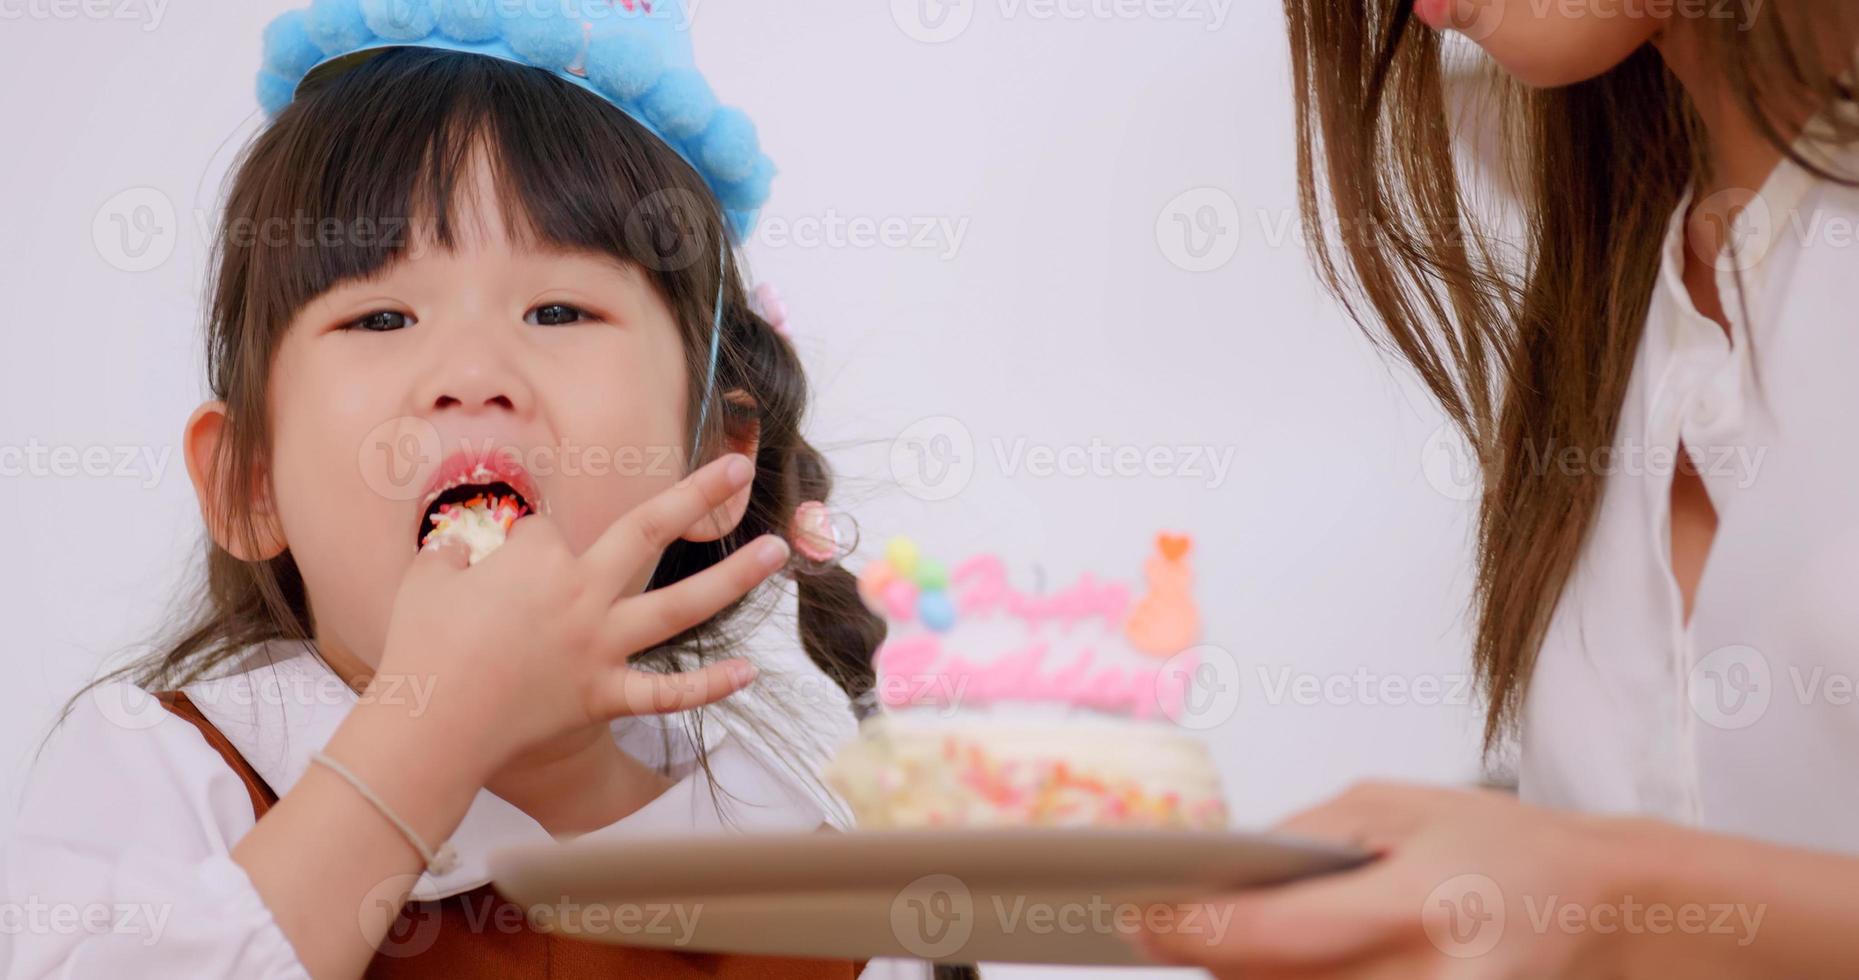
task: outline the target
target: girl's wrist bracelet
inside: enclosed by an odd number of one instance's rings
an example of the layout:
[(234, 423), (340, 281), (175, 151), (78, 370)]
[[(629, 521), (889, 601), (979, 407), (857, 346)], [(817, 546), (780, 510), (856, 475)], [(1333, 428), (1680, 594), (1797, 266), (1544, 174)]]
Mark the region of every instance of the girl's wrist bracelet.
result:
[(360, 779), (344, 766), (321, 751), (311, 754), (311, 762), (323, 764), (350, 784), (384, 816), (388, 819), (416, 850), (424, 862), (426, 870), (436, 875), (443, 875), (455, 869), (459, 860), (449, 841), (442, 843), (436, 852), (428, 847), (422, 838)]

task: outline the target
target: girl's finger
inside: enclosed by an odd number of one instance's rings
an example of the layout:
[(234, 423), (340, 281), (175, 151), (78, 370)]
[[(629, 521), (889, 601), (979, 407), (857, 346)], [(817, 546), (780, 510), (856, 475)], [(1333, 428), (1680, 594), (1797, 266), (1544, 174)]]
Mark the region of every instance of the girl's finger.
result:
[(616, 603), (609, 614), (604, 638), (619, 660), (650, 648), (705, 621), (757, 587), (785, 564), (790, 550), (786, 542), (776, 535), (766, 535), (740, 548), (715, 565), (678, 582)]
[(446, 538), (421, 546), (407, 572), (407, 577), (449, 574), (469, 566), (469, 549), (462, 541)]
[(648, 499), (611, 524), (581, 557), (594, 581), (610, 587), (615, 597), (634, 572), (656, 562), (664, 549), (752, 481), (754, 465), (744, 456), (735, 453), (706, 465), (677, 484)]
[(610, 668), (595, 691), (592, 706), (600, 718), (609, 719), (618, 717), (676, 713), (716, 702), (741, 690), (754, 681), (757, 671), (747, 660), (737, 658), (703, 666), (695, 670), (666, 674), (649, 672), (623, 666)]

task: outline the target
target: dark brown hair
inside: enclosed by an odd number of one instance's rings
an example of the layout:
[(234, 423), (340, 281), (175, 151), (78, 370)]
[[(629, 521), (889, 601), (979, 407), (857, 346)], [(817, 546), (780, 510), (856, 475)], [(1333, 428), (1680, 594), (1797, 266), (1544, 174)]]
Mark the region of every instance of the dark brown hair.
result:
[[(1656, 276), (1665, 229), (1686, 191), (1709, 178), (1707, 147), (1698, 117), (1658, 52), (1648, 45), (1596, 79), (1559, 89), (1528, 89), (1487, 68), (1488, 117), (1498, 122), (1505, 174), (1521, 201), (1524, 240), (1506, 243), (1476, 211), (1455, 165), (1447, 73), (1451, 49), (1439, 33), (1413, 24), (1412, 0), (1286, 0), (1296, 101), (1301, 214), (1318, 272), (1354, 319), (1413, 369), (1472, 447), (1484, 475), (1476, 537), (1474, 661), (1488, 705), (1484, 733), (1487, 750), (1508, 733), (1522, 702), (1538, 648), (1599, 506), (1601, 474), (1536, 465), (1546, 449), (1603, 447), (1612, 443)], [(1801, 121), (1814, 110), (1854, 99), (1835, 69), (1850, 68), (1855, 34), (1851, 4), (1766, 3), (1746, 31), (1738, 20), (1687, 20), (1741, 110), (1794, 162), (1830, 180), (1852, 181), (1803, 158), (1791, 145)], [(1850, 145), (1859, 134), (1836, 115), (1834, 140)]]
[[(418, 215), (438, 244), (451, 249), (456, 239), (455, 197), (474, 151), (487, 157), (513, 238), (609, 254), (644, 271), (679, 323), (689, 368), (690, 430), (705, 416), (697, 464), (720, 453), (728, 435), (756, 430), (757, 468), (746, 516), (727, 537), (712, 543), (677, 542), (666, 551), (649, 585), (655, 589), (697, 573), (764, 533), (784, 534), (800, 502), (830, 499), (832, 480), (827, 463), (800, 433), (808, 396), (803, 369), (792, 343), (750, 309), (738, 267), (721, 247), (727, 229), (719, 204), (694, 169), (655, 135), (599, 97), (541, 71), (485, 57), (422, 49), (381, 52), (312, 85), (242, 152), (219, 227), (207, 328), (208, 380), (212, 396), (227, 403), (226, 429), (215, 459), (217, 492), (229, 504), (259, 499), (269, 443), (266, 392), (272, 359), (294, 314), (321, 292), (405, 258), (416, 244), (408, 224)], [(312, 638), (312, 609), (290, 551), (263, 562), (243, 562), (208, 540), (205, 578), (177, 635), (143, 658), (93, 680), (64, 709), (97, 685), (124, 678), (149, 690), (176, 688), (212, 673), (261, 640)], [(861, 698), (874, 684), (871, 656), (884, 635), (883, 623), (860, 602), (852, 574), (837, 566), (795, 575), (800, 639), (808, 657), (851, 698)], [(775, 599), (766, 586), (701, 626), (632, 661), (645, 669), (676, 669), (736, 646)], [(719, 277), (724, 285), (720, 355), (708, 412), (701, 405)], [(231, 532), (252, 543), (258, 533), (244, 507), (227, 506), (237, 518)], [(257, 228), (341, 228), (335, 236), (254, 234)], [(793, 771), (811, 779), (812, 766), (796, 763)], [(691, 741), (703, 761), (701, 730)], [(746, 719), (766, 735), (776, 727)]]

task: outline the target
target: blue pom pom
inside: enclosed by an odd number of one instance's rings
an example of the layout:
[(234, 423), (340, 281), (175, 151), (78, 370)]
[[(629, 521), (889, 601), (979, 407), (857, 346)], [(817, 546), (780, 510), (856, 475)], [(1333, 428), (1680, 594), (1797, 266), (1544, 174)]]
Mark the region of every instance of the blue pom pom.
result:
[(749, 176), (739, 181), (716, 184), (715, 191), (720, 202), (727, 210), (753, 211), (765, 204), (771, 192), (773, 179), (777, 171), (772, 161), (764, 155), (758, 155)]
[(496, 0), (433, 0), (437, 29), (447, 37), (460, 42), (477, 43), (492, 40), (500, 36), (501, 26)]
[(374, 38), (362, 14), (359, 0), (314, 0), (306, 16), (306, 30), (309, 37), (326, 55), (336, 55), (355, 50)]
[(265, 29), (263, 35), (263, 65), (267, 71), (283, 77), (301, 79), (312, 66), (323, 59), (324, 53), (308, 36), (303, 10), (291, 10), (277, 17)]
[(502, 23), (504, 39), (517, 54), (533, 65), (554, 70), (564, 69), (572, 63), (579, 53), (584, 38), (581, 24), (563, 15), (559, 7), (549, 5), (521, 4), (514, 8), (515, 13), (505, 16)]
[(940, 591), (923, 591), (920, 596), (918, 604), (918, 614), (921, 619), (931, 630), (939, 633), (948, 632), (955, 625), (956, 611), (946, 592)]
[(376, 34), (389, 40), (414, 41), (427, 37), (435, 29), (437, 17), (431, 0), (362, 0), (361, 8), (366, 24)]
[(701, 133), (718, 108), (717, 101), (708, 84), (700, 74), (691, 69), (678, 69), (666, 73), (642, 99), (642, 107), (649, 122), (670, 139), (686, 139)]
[(732, 236), (738, 243), (746, 240), (756, 223), (759, 213), (755, 211), (738, 211), (732, 210), (726, 212), (726, 216)]
[(257, 77), (256, 92), (259, 103), (268, 117), (274, 117), (283, 111), (293, 101), (297, 82), (268, 70), (262, 70)]
[(631, 102), (640, 98), (657, 83), (665, 69), (663, 52), (657, 39), (642, 30), (630, 29), (594, 39), (589, 45), (584, 66), (589, 80), (606, 96), (624, 102)]
[(715, 113), (700, 139), (699, 157), (714, 183), (734, 183), (748, 179), (753, 173), (760, 153), (756, 128), (747, 115), (737, 108), (723, 108)]

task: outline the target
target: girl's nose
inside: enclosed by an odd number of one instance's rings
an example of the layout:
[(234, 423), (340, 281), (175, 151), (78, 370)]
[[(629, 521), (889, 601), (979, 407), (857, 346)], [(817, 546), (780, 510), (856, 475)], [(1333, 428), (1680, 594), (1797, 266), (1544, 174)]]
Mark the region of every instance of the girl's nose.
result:
[(515, 351), (478, 331), (470, 331), (472, 337), (447, 341), (423, 382), (419, 403), (433, 411), (457, 411), (469, 414), (500, 411), (520, 415), (529, 413), (533, 406), (532, 390), (515, 360)]

